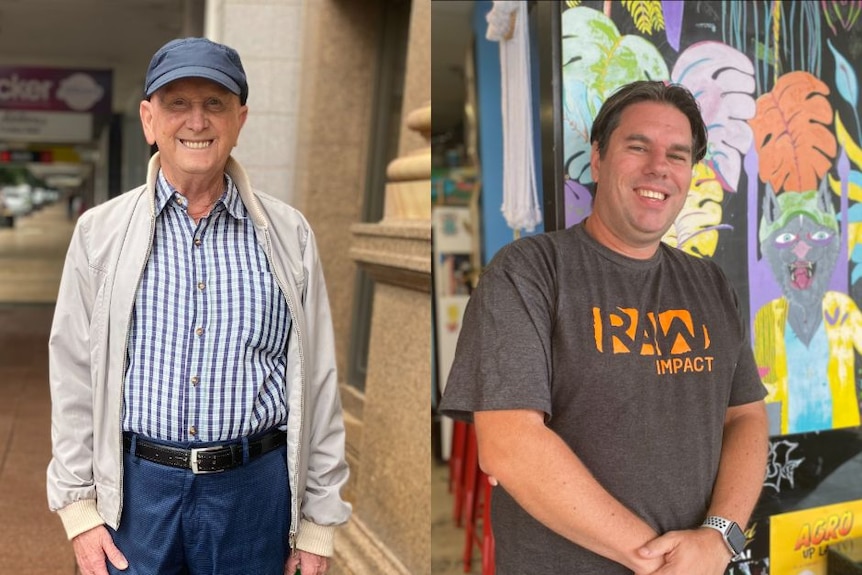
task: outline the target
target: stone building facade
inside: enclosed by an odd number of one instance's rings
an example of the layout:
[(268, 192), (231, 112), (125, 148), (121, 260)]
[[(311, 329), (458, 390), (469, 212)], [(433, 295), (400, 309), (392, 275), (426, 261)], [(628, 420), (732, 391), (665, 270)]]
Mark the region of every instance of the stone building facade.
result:
[[(317, 236), (333, 311), (351, 479), (345, 494), (354, 506), (353, 520), (337, 535), (332, 574), (418, 574), (430, 572), (430, 377), (431, 338), (430, 125), (430, 0), (209, 0), (204, 11), (204, 34), (234, 47), (241, 53), (250, 82), (249, 117), (235, 154), (248, 169), (256, 186), (295, 205), (307, 216)], [(389, 145), (391, 158), (386, 159), (385, 176), (374, 178), (374, 166)], [(361, 273), (370, 278), (363, 296), (357, 286)], [(354, 377), (359, 363), (362, 377)]]

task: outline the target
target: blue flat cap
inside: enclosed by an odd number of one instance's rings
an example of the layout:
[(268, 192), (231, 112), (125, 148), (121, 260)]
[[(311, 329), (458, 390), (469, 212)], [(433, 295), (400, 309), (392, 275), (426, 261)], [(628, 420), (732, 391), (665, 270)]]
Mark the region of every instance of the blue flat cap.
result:
[(154, 92), (173, 81), (184, 78), (202, 78), (214, 81), (240, 97), (241, 104), (245, 105), (248, 95), (248, 86), (246, 76), (238, 53), (233, 49), (205, 38), (191, 37), (170, 41), (155, 53), (148, 68), (144, 86), (145, 97), (149, 98)]

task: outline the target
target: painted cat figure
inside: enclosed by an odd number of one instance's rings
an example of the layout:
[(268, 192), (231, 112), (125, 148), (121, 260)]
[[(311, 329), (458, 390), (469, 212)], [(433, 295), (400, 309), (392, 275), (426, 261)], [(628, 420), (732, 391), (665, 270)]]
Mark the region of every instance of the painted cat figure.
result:
[(799, 433), (860, 425), (860, 409), (856, 390), (854, 349), (862, 351), (862, 316), (855, 302), (847, 294), (827, 289), (838, 260), (841, 237), (825, 180), (817, 191), (785, 192), (778, 195), (767, 185), (759, 234), (761, 248), (784, 295), (766, 304), (756, 313), (754, 331), (754, 352), (765, 383), (769, 391), (766, 401), (780, 404), (780, 429), (782, 434)]

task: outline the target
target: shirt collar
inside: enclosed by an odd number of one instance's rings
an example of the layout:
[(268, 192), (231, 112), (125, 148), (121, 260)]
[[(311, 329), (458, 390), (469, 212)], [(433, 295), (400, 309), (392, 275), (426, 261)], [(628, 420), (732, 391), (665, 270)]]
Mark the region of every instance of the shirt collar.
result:
[[(237, 189), (231, 177), (225, 172), (224, 177), (226, 184), (226, 190), (216, 203), (217, 206), (220, 203), (224, 205), (230, 215), (239, 220), (246, 219), (248, 215)], [(162, 170), (160, 168), (156, 184), (155, 207), (155, 215), (159, 216), (167, 204), (176, 197), (184, 199), (186, 198), (176, 190), (165, 177)]]

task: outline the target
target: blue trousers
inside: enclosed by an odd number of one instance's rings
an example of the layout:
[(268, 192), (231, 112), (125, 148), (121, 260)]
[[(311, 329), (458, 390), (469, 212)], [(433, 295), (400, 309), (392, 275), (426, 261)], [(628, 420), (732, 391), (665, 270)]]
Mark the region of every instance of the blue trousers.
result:
[[(107, 562), (110, 575), (283, 575), (285, 561), (289, 552), (290, 499), (286, 463), (286, 448), (282, 447), (234, 469), (219, 473), (194, 475), (190, 470), (174, 468), (143, 460), (130, 453), (124, 455), (124, 490), (122, 515), (118, 531), (110, 530), (116, 544), (128, 560), (129, 568), (121, 572)], [(167, 444), (176, 446), (189, 444)]]

